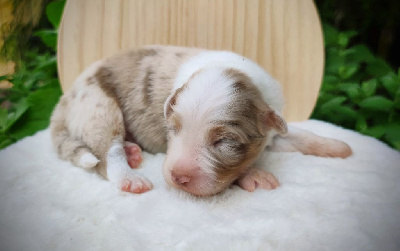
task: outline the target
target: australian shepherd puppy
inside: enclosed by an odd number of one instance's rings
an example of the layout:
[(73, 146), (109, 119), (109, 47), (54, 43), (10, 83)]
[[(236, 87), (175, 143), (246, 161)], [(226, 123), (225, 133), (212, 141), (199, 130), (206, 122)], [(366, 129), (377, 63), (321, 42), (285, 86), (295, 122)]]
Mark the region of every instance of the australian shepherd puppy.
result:
[(340, 141), (320, 137), (303, 130), (288, 127), (281, 113), (284, 103), (281, 86), (258, 65), (245, 57), (227, 51), (214, 51), (168, 46), (148, 46), (96, 62), (86, 69), (76, 80), (73, 87), (62, 96), (52, 115), (51, 124), (52, 138), (60, 158), (71, 161), (74, 165), (84, 168), (96, 168), (100, 174), (125, 191), (136, 193), (143, 193), (153, 188), (151, 182), (135, 172), (134, 168), (138, 167), (142, 161), (141, 149), (151, 153), (166, 152), (163, 173), (166, 183), (197, 196), (208, 196), (220, 192), (235, 182), (244, 189), (251, 191), (257, 188), (274, 189), (280, 184), (271, 173), (257, 168), (255, 162), (268, 145), (272, 151), (298, 151), (319, 156), (346, 157), (352, 153), (348, 145)]

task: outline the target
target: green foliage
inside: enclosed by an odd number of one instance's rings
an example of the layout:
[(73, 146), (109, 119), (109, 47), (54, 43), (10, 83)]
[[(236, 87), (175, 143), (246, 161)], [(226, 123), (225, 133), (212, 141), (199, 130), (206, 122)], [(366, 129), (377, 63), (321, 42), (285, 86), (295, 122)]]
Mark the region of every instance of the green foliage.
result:
[(36, 131), (44, 129), (48, 126), (51, 112), (61, 94), (59, 82), (57, 77), (55, 56), (49, 54), (39, 55), (35, 52), (29, 52), (31, 60), (28, 64), (23, 64), (17, 72), (10, 76), (2, 76), (2, 78), (6, 78), (13, 84), (12, 88), (0, 91), (0, 102), (7, 108), (0, 108), (0, 149), (26, 136), (33, 135)]
[(328, 25), (324, 25), (324, 30), (326, 54), (326, 61), (324, 78), (316, 106), (312, 115), (312, 118), (328, 121), (360, 132), (377, 138), (400, 150), (400, 69), (396, 74), (385, 61), (374, 56), (366, 46), (362, 45), (349, 46), (350, 40), (358, 34), (352, 31), (346, 32), (340, 32)]
[(46, 14), (47, 18), (52, 25), (53, 25), (54, 29), (43, 29), (38, 31), (34, 33), (34, 35), (40, 37), (42, 41), (47, 47), (51, 48), (55, 51), (56, 51), (57, 41), (57, 37), (58, 33), (57, 30), (59, 26), (61, 19), (63, 9), (65, 4), (65, 0), (61, 0), (63, 1), (55, 1), (48, 4), (46, 8)]
[(62, 15), (66, 0), (58, 0), (60, 1), (55, 1), (48, 4), (46, 8), (46, 14), (49, 21), (50, 21), (54, 28), (58, 29), (60, 24)]
[(55, 54), (57, 35), (57, 31), (65, 1), (55, 1), (47, 5), (46, 12), (47, 17), (54, 27), (52, 30), (40, 30), (34, 33), (36, 36), (40, 37), (43, 43), (49, 48), (48, 52), (40, 54), (36, 49), (32, 48), (25, 55), (25, 61), (20, 64), (17, 72), (11, 75), (4, 76), (0, 76), (0, 80), (6, 79), (12, 83), (12, 88), (3, 90), (0, 90), (0, 124), (0, 149), (1, 149), (25, 137), (33, 134), (48, 127), (51, 114), (52, 111), (62, 93), (57, 75), (57, 62)]
[(346, 0), (314, 0), (319, 12), (320, 16), (324, 23), (328, 23), (340, 30), (356, 30), (359, 34), (351, 40), (352, 43), (365, 44), (373, 53), (386, 61), (393, 67), (400, 67), (400, 62), (399, 51), (400, 36), (396, 35), (400, 32), (400, 1), (396, 0), (354, 0), (350, 1)]

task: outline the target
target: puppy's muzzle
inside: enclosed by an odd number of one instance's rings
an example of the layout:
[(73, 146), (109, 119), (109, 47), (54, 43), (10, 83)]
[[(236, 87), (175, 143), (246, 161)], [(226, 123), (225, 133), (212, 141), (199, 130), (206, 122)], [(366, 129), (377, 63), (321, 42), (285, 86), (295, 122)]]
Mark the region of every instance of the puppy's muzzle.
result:
[(201, 167), (190, 161), (177, 160), (170, 170), (164, 173), (167, 183), (175, 187), (197, 196), (206, 196), (211, 195), (215, 193), (215, 180), (211, 176), (204, 172)]

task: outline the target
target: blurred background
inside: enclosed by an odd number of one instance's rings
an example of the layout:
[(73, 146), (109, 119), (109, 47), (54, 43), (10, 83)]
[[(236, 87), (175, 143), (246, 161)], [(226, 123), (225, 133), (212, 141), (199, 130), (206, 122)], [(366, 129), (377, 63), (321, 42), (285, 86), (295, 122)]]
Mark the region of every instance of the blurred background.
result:
[[(324, 77), (316, 106), (310, 118), (330, 122), (376, 138), (400, 151), (400, 35), (400, 0), (314, 0), (323, 24), (326, 60)], [(61, 94), (57, 73), (56, 51), (57, 33), (65, 1), (35, 0), (0, 0), (0, 149), (5, 147), (48, 126), (51, 113)]]

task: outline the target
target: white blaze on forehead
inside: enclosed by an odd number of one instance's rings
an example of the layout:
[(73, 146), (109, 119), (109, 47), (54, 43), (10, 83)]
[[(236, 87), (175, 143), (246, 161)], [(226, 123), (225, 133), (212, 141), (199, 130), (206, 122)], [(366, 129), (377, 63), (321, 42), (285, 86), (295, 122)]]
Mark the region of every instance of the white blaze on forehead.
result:
[(173, 87), (172, 93), (179, 88), (183, 86), (192, 75), (201, 69), (207, 68), (222, 67), (226, 69), (230, 68), (235, 69), (247, 75), (251, 79), (253, 84), (261, 91), (264, 101), (277, 112), (281, 112), (284, 104), (283, 93), (280, 84), (262, 69), (258, 64), (247, 58), (232, 52), (224, 51), (205, 51), (195, 56), (182, 65), (179, 69), (178, 74)]
[[(164, 114), (166, 117), (168, 108), (169, 102), (179, 88), (183, 87), (187, 82), (195, 73), (208, 68), (223, 68), (227, 69), (232, 68), (244, 73), (251, 79), (253, 84), (257, 87), (262, 94), (263, 100), (275, 111), (279, 113), (282, 112), (284, 102), (282, 89), (279, 83), (263, 70), (259, 65), (247, 58), (232, 52), (222, 51), (205, 51), (193, 57), (182, 65), (180, 66), (170, 95), (164, 105)], [(210, 85), (210, 90), (214, 91), (215, 86)]]
[(189, 123), (195, 125), (199, 125), (210, 122), (210, 120), (220, 119), (224, 118), (226, 109), (221, 109), (232, 102), (233, 84), (232, 80), (227, 78), (224, 74), (225, 68), (217, 68), (212, 68), (204, 69), (194, 75), (185, 86), (183, 91), (177, 96), (176, 104), (173, 108), (174, 112), (179, 114), (183, 124)]

